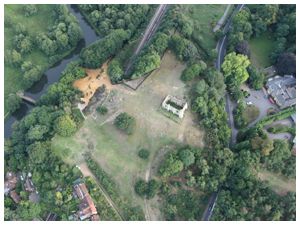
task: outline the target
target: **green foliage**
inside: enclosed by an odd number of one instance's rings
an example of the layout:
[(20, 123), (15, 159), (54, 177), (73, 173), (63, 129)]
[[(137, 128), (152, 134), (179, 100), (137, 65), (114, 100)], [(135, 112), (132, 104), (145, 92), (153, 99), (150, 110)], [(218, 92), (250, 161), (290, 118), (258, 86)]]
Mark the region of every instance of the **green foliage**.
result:
[(185, 61), (189, 61), (190, 59), (194, 59), (197, 57), (198, 53), (198, 51), (195, 45), (190, 41), (178, 35), (173, 35), (169, 43), (169, 48), (172, 50), (179, 60)]
[(76, 124), (72, 118), (68, 115), (67, 114), (58, 118), (55, 124), (54, 128), (55, 132), (56, 132), (60, 135), (66, 137), (73, 135), (76, 132), (77, 128)]
[(147, 160), (148, 159), (150, 154), (149, 150), (145, 149), (141, 149), (140, 151), (139, 149), (138, 156), (142, 159)]
[(166, 50), (168, 46), (169, 40), (169, 36), (163, 33), (159, 32), (154, 35), (154, 36), (149, 44), (145, 46), (141, 53), (136, 57), (133, 66), (131, 77), (133, 79), (137, 78), (146, 74), (150, 72), (159, 67), (161, 62), (161, 58), (163, 54)]
[(296, 111), (295, 107), (289, 107), (275, 114), (271, 115), (265, 117), (256, 124), (256, 126), (262, 127), (266, 125), (270, 124), (275, 121), (284, 119), (290, 116), (296, 112)]
[(247, 105), (242, 101), (240, 101), (237, 105), (237, 106), (234, 110), (234, 119), (236, 127), (241, 128), (243, 128), (247, 126), (259, 116), (259, 110), (256, 106), (252, 105)]
[(121, 81), (122, 79), (122, 75), (123, 77), (124, 72), (120, 64), (117, 60), (113, 59), (110, 63), (108, 67), (108, 74), (112, 82), (113, 83), (117, 83)]
[(281, 124), (277, 124), (275, 125), (271, 125), (267, 130), (268, 132), (276, 134), (279, 133), (283, 133), (287, 132), (292, 134), (294, 137), (296, 134), (296, 129), (297, 128), (288, 126)]
[(47, 94), (42, 95), (40, 99), (39, 100), (39, 104), (44, 105), (54, 105), (62, 107), (71, 107), (71, 102), (78, 99), (79, 101), (79, 97), (81, 93), (81, 92), (73, 87), (73, 82), (78, 79), (82, 78), (86, 76), (85, 70), (79, 66), (78, 62), (71, 62), (71, 63), (67, 65), (66, 69), (63, 71), (60, 79), (59, 82), (52, 84), (48, 89), (46, 93)]
[(280, 54), (277, 60), (276, 65), (277, 73), (281, 75), (285, 75), (287, 74), (292, 75), (296, 75), (296, 55), (293, 53), (284, 53)]
[(259, 90), (263, 88), (265, 80), (265, 74), (262, 72), (258, 70), (258, 69), (251, 65), (252, 66), (249, 66), (247, 70), (248, 70), (249, 76), (249, 80), (248, 80), (252, 88), (256, 90)]
[(112, 56), (123, 46), (124, 42), (128, 39), (128, 35), (127, 32), (122, 29), (117, 29), (112, 32), (108, 35), (101, 39), (86, 47), (81, 50), (80, 57), (82, 62), (82, 66), (89, 68), (97, 68), (101, 67), (102, 64)]
[(105, 106), (99, 106), (96, 108), (97, 112), (101, 115), (103, 115), (107, 114), (108, 110)]
[(183, 221), (197, 220), (197, 221), (201, 220), (202, 215), (203, 205), (202, 206), (203, 199), (198, 195), (197, 194), (190, 191), (185, 190), (181, 190), (175, 194), (172, 194), (168, 195), (166, 199), (164, 204), (163, 211), (167, 220), (185, 220)]
[(232, 21), (232, 25), (229, 31), (228, 41), (229, 43), (229, 50), (233, 50), (236, 45), (244, 40), (249, 40), (253, 32), (252, 30), (252, 26), (250, 21), (251, 15), (250, 11), (246, 8), (245, 8), (238, 12)]
[(134, 67), (134, 71), (131, 77), (133, 79), (135, 79), (144, 75), (156, 69), (160, 66), (160, 58), (159, 54), (155, 51), (147, 53), (146, 54), (139, 58), (138, 59), (135, 63)]
[(17, 94), (10, 94), (6, 100), (8, 108), (8, 110), (12, 113), (18, 109), (20, 107), (22, 100)]
[(38, 12), (37, 7), (34, 5), (26, 4), (23, 8), (26, 18), (27, 17), (34, 15)]
[(159, 181), (157, 181), (153, 179), (148, 182), (145, 181), (141, 179), (140, 179), (136, 182), (135, 187), (135, 192), (141, 197), (147, 197), (145, 198), (150, 199), (154, 197), (158, 190), (160, 186), (158, 182)]
[(268, 156), (273, 149), (274, 149), (273, 145), (273, 141), (270, 139), (266, 137), (263, 137), (257, 136), (253, 138), (252, 138), (250, 142), (251, 142), (251, 146), (253, 150), (260, 150), (262, 155), (267, 156)]
[(195, 157), (193, 152), (192, 152), (188, 149), (184, 149), (179, 152), (179, 158), (183, 163), (185, 167), (187, 167), (195, 163)]
[(124, 112), (123, 112), (116, 117), (114, 121), (115, 126), (129, 135), (133, 133), (136, 123), (134, 117), (133, 117), (128, 114)]
[(205, 79), (198, 82), (194, 88), (192, 95), (192, 110), (199, 115), (200, 121), (206, 130), (206, 142), (208, 147), (221, 148), (226, 146), (230, 137), (230, 130), (227, 123), (227, 115), (225, 111), (225, 104), (223, 99), (225, 88), (224, 80), (223, 75), (219, 72), (213, 69), (208, 69), (205, 74)]
[[(11, 93), (15, 93), (20, 90), (26, 90), (31, 87), (34, 83), (41, 79), (42, 75), (47, 69), (70, 53), (77, 45), (82, 36), (82, 32), (78, 22), (74, 16), (69, 11), (66, 5), (33, 5), (28, 4), (24, 5), (5, 5), (5, 12), (7, 23), (11, 25), (5, 27), (5, 99)], [(7, 113), (7, 104), (5, 104), (5, 110)]]
[(182, 171), (184, 167), (184, 164), (178, 159), (176, 155), (172, 154), (169, 154), (162, 165), (160, 167), (159, 171), (161, 176), (166, 177), (168, 177), (176, 174)]
[(282, 172), (285, 168), (293, 166), (296, 166), (292, 164), (288, 164), (287, 161), (290, 157), (296, 157), (291, 155), (291, 151), (289, 146), (287, 142), (285, 140), (281, 140), (277, 139), (279, 140), (274, 140), (273, 146), (274, 148), (268, 157), (265, 157), (265, 162), (267, 169), (272, 171), (277, 172), (275, 173)]
[(92, 178), (88, 177), (85, 181), (86, 184), (88, 188), (88, 190), (92, 198), (97, 210), (100, 215), (101, 213), (101, 220), (110, 221), (117, 221), (121, 220), (114, 210), (113, 209), (105, 197), (100, 189), (97, 185), (97, 184)]
[(205, 63), (206, 62), (201, 61), (198, 63), (196, 63), (189, 66), (182, 72), (181, 79), (184, 81), (189, 81), (196, 77), (197, 76), (205, 71), (207, 67)]
[(88, 21), (97, 32), (103, 36), (107, 35), (113, 32), (117, 29), (123, 29), (127, 31), (131, 34), (133, 34), (139, 25), (148, 17), (145, 16), (149, 13), (151, 6), (145, 4), (141, 5), (135, 4), (137, 5), (123, 4), (125, 5), (119, 4), (112, 5), (102, 4), (96, 4), (92, 5), (82, 4), (78, 6), (80, 10), (87, 19)]
[(224, 61), (222, 65), (222, 70), (224, 74), (225, 80), (225, 82), (231, 94), (234, 90), (239, 89), (240, 85), (246, 81), (248, 80), (249, 75), (247, 71), (247, 68), (250, 64), (250, 62), (246, 55), (237, 54), (233, 52), (226, 55)]
[(101, 185), (109, 195), (116, 205), (123, 211), (122, 216), (123, 217), (127, 220), (144, 220), (144, 216), (143, 212), (140, 208), (136, 206), (132, 206), (129, 200), (130, 199), (125, 199), (120, 197), (119, 193), (120, 191), (116, 184), (114, 183), (112, 179), (97, 163), (97, 162), (92, 159), (90, 155), (86, 155), (86, 162), (89, 168), (93, 173)]

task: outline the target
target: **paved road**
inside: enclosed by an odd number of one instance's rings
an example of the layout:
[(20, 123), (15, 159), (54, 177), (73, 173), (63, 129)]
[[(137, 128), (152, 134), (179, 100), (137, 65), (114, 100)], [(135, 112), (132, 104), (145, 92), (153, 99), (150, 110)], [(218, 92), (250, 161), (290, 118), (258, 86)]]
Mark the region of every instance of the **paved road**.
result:
[(213, 210), (215, 206), (216, 201), (218, 196), (218, 192), (214, 192), (211, 196), (208, 202), (208, 204), (202, 218), (203, 221), (209, 221), (210, 217), (212, 216)]
[(230, 9), (232, 5), (233, 4), (228, 4), (226, 9), (223, 15), (219, 21), (218, 21), (216, 25), (213, 29), (213, 32), (215, 32), (221, 28), (225, 21)]
[(143, 47), (150, 39), (155, 32), (158, 27), (165, 12), (166, 12), (167, 6), (166, 4), (162, 4), (158, 6), (155, 13), (149, 23), (142, 38), (132, 56), (126, 68), (125, 73), (126, 74), (128, 73), (130, 69), (132, 64), (132, 60), (134, 57), (134, 56), (138, 55), (141, 50)]
[[(218, 71), (222, 70), (221, 69), (221, 65), (224, 59), (226, 52), (227, 41), (227, 37), (226, 33), (227, 33), (231, 25), (232, 18), (244, 7), (244, 4), (237, 5), (230, 18), (227, 21), (224, 27), (223, 31), (224, 35), (219, 41), (217, 44), (217, 49), (218, 55), (217, 60), (215, 66)], [(225, 108), (227, 112), (228, 116), (228, 125), (230, 126), (231, 130), (231, 138), (229, 146), (233, 145), (234, 144), (236, 140), (237, 130), (234, 126), (232, 111), (234, 104), (230, 99), (228, 94), (226, 91), (225, 96), (226, 100), (226, 104)], [(208, 206), (207, 206), (202, 218), (203, 220), (208, 221), (212, 215), (217, 199), (218, 195), (218, 192), (213, 192), (209, 200)]]

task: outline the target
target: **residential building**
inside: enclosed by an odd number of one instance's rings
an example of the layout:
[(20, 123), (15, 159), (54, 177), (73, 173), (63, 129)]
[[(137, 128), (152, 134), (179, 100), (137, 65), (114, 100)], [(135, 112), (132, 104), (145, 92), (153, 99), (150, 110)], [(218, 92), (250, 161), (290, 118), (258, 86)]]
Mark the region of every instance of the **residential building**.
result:
[(96, 219), (98, 218), (94, 215), (97, 215), (97, 210), (90, 195), (89, 194), (86, 185), (83, 183), (79, 183), (74, 185), (74, 190), (76, 195), (81, 201), (79, 205), (79, 210), (77, 213), (80, 219), (83, 220), (84, 220), (91, 217), (91, 219), (96, 218)]
[(268, 79), (266, 86), (268, 94), (272, 97), (278, 106), (282, 109), (296, 104), (296, 80), (294, 76), (290, 75), (286, 75), (284, 76), (276, 76), (273, 78)]

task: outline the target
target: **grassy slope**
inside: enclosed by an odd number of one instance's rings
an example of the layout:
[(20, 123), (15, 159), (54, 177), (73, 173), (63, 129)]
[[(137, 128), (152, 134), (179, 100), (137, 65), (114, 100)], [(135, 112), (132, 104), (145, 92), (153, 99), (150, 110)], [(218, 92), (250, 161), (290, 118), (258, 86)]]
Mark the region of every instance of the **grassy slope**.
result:
[(256, 67), (261, 68), (265, 68), (272, 65), (269, 57), (269, 55), (272, 51), (274, 47), (274, 41), (272, 38), (270, 33), (266, 33), (258, 37), (253, 38), (249, 41), (251, 53), (251, 61)]
[(267, 181), (270, 187), (277, 193), (281, 195), (283, 195), (290, 191), (292, 192), (296, 192), (296, 180), (294, 179), (290, 179), (282, 175), (278, 174), (262, 169), (261, 169), (258, 174), (258, 176), (261, 180), (266, 181)]
[[(47, 5), (41, 4), (37, 5), (38, 13), (34, 15), (29, 17), (25, 17), (23, 11), (23, 5), (15, 5), (11, 4), (9, 5), (5, 5), (5, 14), (9, 15), (15, 23), (20, 23), (24, 25), (30, 36), (34, 37), (38, 33), (43, 32), (47, 32), (48, 27), (54, 25), (54, 20), (52, 17), (53, 10), (54, 5)], [(5, 65), (4, 72), (4, 80), (5, 84), (4, 91), (5, 100), (9, 93), (14, 93), (18, 91), (24, 89), (19, 81), (22, 79), (22, 74), (20, 70), (9, 65)], [(29, 54), (22, 56), (25, 61), (30, 61), (37, 65), (39, 65), (45, 70), (51, 66), (48, 61), (48, 57), (42, 52), (38, 49), (33, 46), (33, 51)], [(12, 40), (14, 36), (14, 30), (10, 27), (4, 27), (5, 34), (5, 38), (4, 47), (5, 51), (13, 48), (12, 44)], [(66, 52), (65, 55), (69, 54), (73, 49)], [(7, 112), (7, 108), (5, 104), (5, 115)], [(65, 56), (63, 54), (62, 58)]]
[(196, 35), (197, 36), (201, 36), (202, 42), (202, 47), (210, 50), (216, 47), (216, 41), (214, 37), (213, 28), (213, 27), (217, 21), (221, 18), (225, 11), (227, 5), (205, 4), (192, 5), (188, 4), (190, 5), (181, 5), (182, 12), (189, 18), (193, 21), (194, 25), (194, 31)]

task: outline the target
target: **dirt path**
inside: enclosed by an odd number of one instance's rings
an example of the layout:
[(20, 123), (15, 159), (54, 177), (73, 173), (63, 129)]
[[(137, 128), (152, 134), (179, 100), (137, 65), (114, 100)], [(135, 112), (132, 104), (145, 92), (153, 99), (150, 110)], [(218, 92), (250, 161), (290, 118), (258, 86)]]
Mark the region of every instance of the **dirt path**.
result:
[(101, 185), (98, 180), (94, 175), (91, 170), (90, 170), (85, 162), (84, 162), (79, 165), (79, 168), (84, 176), (85, 177), (87, 177), (88, 176), (93, 178), (97, 184), (102, 193), (107, 201), (121, 220), (125, 220), (124, 219), (121, 215), (119, 211), (120, 211), (116, 206), (112, 200), (109, 195), (104, 189)]
[[(153, 174), (157, 172), (158, 167), (161, 161), (162, 159), (163, 161), (164, 155), (171, 149), (167, 146), (164, 148), (160, 149), (150, 162), (149, 161), (148, 167), (145, 173), (145, 181), (148, 182)], [(145, 197), (144, 201), (145, 211), (145, 218), (150, 221), (153, 220), (157, 221), (158, 219), (157, 215), (153, 215), (155, 214), (153, 210), (152, 210), (148, 200)]]

